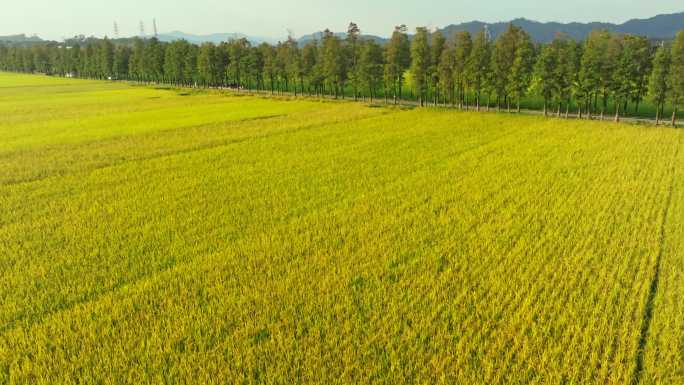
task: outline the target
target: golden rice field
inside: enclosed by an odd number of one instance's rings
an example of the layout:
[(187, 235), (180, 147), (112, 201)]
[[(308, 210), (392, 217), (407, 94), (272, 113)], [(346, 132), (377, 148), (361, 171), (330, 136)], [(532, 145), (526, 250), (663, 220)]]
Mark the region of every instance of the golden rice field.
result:
[(684, 130), (432, 109), (402, 109), (332, 101), (272, 99), (252, 96), (138, 87), (123, 84), (0, 73), (0, 384), (684, 384)]

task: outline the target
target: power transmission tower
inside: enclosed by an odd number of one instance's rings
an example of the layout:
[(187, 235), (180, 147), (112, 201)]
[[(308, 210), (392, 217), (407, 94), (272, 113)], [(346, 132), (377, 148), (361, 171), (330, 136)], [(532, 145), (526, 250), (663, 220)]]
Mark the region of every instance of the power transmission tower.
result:
[(491, 40), (491, 36), (490, 32), (489, 27), (486, 23), (484, 27), (485, 33), (485, 40), (488, 42), (492, 41)]
[(114, 33), (114, 37), (118, 39), (119, 37), (119, 30), (118, 25), (116, 21), (114, 21), (113, 26)]
[(158, 32), (157, 27), (156, 20), (157, 19), (153, 18), (153, 29), (154, 37), (157, 37), (158, 36)]
[(143, 21), (140, 21), (140, 27), (139, 25), (140, 31), (140, 36), (143, 37), (145, 36), (145, 27)]

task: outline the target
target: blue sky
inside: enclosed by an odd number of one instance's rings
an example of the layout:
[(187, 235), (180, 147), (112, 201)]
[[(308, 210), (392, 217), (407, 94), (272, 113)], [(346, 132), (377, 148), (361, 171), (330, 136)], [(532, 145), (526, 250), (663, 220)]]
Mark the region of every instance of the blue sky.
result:
[(579, 22), (598, 21), (622, 22), (634, 18), (646, 18), (658, 14), (684, 11), (684, 2), (680, 0), (520, 0), (480, 0), (476, 1), (456, 0), (291, 0), (251, 0), (247, 1), (227, 0), (124, 0), (111, 1), (77, 0), (7, 0), (0, 11), (0, 35), (25, 33), (53, 39), (80, 34), (101, 36), (113, 34), (113, 22), (117, 21), (122, 37), (137, 34), (141, 20), (145, 22), (147, 30), (151, 30), (152, 19), (156, 18), (160, 32), (179, 30), (190, 33), (239, 32), (255, 36), (282, 38), (291, 30), (296, 36), (328, 28), (337, 31), (345, 30), (350, 20), (357, 22), (364, 33), (389, 35), (394, 25), (405, 23), (411, 28), (422, 25), (434, 28), (449, 24), (475, 20), (488, 22), (505, 21), (519, 17), (543, 21)]

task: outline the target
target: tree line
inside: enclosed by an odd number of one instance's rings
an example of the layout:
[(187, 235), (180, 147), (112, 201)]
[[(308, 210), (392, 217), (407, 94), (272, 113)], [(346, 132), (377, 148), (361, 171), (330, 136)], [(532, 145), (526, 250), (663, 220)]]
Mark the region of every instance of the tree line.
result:
[(275, 45), (264, 43), (254, 46), (244, 38), (216, 44), (195, 45), (183, 40), (165, 43), (154, 38), (146, 39), (136, 38), (124, 42), (107, 39), (96, 39), (79, 44), (53, 43), (26, 45), (0, 45), (0, 70), (102, 79), (115, 79), (195, 87), (227, 87), (262, 91), (372, 100), (383, 97), (388, 104), (410, 99), (422, 106), (429, 104), (479, 110), (494, 108), (520, 112), (524, 98), (540, 101), (538, 107), (545, 115), (554, 114), (560, 117), (601, 118), (612, 112), (616, 121), (631, 111), (636, 114), (646, 99), (655, 107), (656, 123), (660, 122), (667, 106), (672, 112), (671, 124), (675, 126), (678, 110), (684, 103), (684, 30), (672, 42), (655, 44), (643, 37), (610, 33), (604, 30), (593, 31), (584, 42), (578, 42), (561, 33), (549, 44), (536, 44), (524, 30), (513, 25), (495, 39), (491, 39), (485, 28), (473, 36), (467, 32), (460, 32), (448, 37), (420, 26), (411, 37), (404, 25), (396, 27), (386, 45), (363, 37), (357, 24), (351, 22), (344, 38), (326, 30), (320, 39), (301, 45), (291, 37)]

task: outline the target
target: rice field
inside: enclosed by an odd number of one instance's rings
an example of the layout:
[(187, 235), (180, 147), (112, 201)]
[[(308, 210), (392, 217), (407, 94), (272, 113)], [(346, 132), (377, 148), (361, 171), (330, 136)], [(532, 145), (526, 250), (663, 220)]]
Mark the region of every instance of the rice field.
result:
[(331, 101), (303, 100), (132, 86), (123, 84), (0, 73), (0, 384), (684, 384), (684, 131), (667, 128), (435, 109), (404, 109)]

